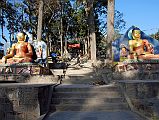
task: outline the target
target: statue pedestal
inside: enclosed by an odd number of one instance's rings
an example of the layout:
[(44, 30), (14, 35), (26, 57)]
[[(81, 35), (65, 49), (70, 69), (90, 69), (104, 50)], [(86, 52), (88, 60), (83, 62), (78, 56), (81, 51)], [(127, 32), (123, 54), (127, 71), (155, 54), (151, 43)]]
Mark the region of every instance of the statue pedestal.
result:
[(28, 77), (38, 75), (51, 75), (51, 71), (49, 69), (42, 66), (38, 64), (30, 63), (20, 63), (16, 64), (0, 64), (0, 81), (10, 81), (14, 82), (12, 81), (17, 82), (26, 82), (26, 77), (28, 80)]
[[(6, 64), (0, 64), (0, 119), (7, 120), (37, 120), (40, 116), (44, 114), (48, 111), (48, 107), (50, 99), (48, 99), (50, 94), (49, 94), (51, 89), (52, 90), (55, 83), (57, 82), (49, 69), (42, 66), (38, 64), (28, 63), (21, 63), (17, 64), (10, 64), (12, 65)], [(12, 83), (7, 83), (10, 82)]]
[(133, 60), (128, 60), (121, 62), (119, 62), (118, 66), (117, 64), (117, 69), (115, 69), (119, 72), (123, 72), (131, 70), (148, 71), (151, 71), (149, 70), (154, 71), (155, 71), (159, 69), (159, 60), (153, 59), (155, 60), (151, 59), (153, 60), (135, 60), (131, 59)]
[(128, 61), (121, 62), (116, 66), (116, 70), (115, 73), (118, 74), (118, 77), (114, 76), (116, 78), (114, 79), (119, 79), (120, 76), (120, 79), (129, 80), (135, 79), (142, 80), (150, 79), (153, 80), (157, 79), (155, 80), (157, 80), (159, 76), (159, 60), (126, 60)]

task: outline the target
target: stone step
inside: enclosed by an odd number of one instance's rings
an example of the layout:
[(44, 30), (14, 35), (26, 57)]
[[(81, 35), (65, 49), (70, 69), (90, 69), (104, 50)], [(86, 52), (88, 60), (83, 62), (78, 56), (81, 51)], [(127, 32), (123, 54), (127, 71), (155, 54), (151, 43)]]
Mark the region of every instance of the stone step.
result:
[[(98, 80), (96, 79), (65, 79), (61, 82), (64, 84), (92, 84)], [(64, 77), (67, 78), (67, 77), (68, 76)]]
[[(85, 72), (94, 72), (94, 69), (92, 68), (87, 67), (89, 68), (85, 67), (83, 67), (79, 68), (75, 66), (70, 67), (69, 65), (67, 69), (68, 71), (72, 71), (69, 73), (67, 73), (71, 75), (74, 74), (80, 74), (76, 72), (73, 72), (74, 71), (81, 71), (82, 73)], [(82, 75), (84, 75), (83, 73)]]
[(72, 80), (70, 79), (77, 80), (90, 79), (96, 79), (96, 77), (92, 75), (87, 76), (83, 75), (69, 75), (67, 74), (68, 70), (66, 73), (66, 79), (68, 79)]
[(87, 91), (88, 92), (89, 91), (102, 92), (117, 91), (119, 92), (119, 88), (116, 86), (112, 84), (113, 85), (109, 84), (111, 85), (98, 85), (100, 86), (96, 85), (98, 86), (92, 85), (86, 84), (88, 85), (84, 84), (75, 84), (73, 85), (60, 85), (55, 88), (55, 91), (58, 92), (83, 92)]
[(115, 103), (119, 102), (120, 103), (125, 102), (125, 99), (121, 97), (122, 98), (102, 98), (104, 99), (98, 98), (83, 98), (85, 99), (81, 98), (52, 98), (52, 104), (82, 104), (97, 103), (103, 103), (101, 104), (110, 103)]
[(85, 92), (57, 92), (53, 93), (53, 97), (56, 98), (114, 98), (121, 97), (123, 96), (119, 93), (115, 91), (105, 92), (107, 91), (101, 92), (87, 91)]
[(67, 70), (66, 72), (66, 76), (65, 79), (74, 80), (78, 80), (91, 79), (96, 79), (96, 76), (94, 74), (84, 75), (78, 74), (78, 71), (77, 74), (73, 73), (75, 74), (70, 74), (70, 71)]
[(145, 118), (140, 118), (142, 117), (133, 112), (128, 110), (129, 111), (125, 110), (121, 110), (123, 111), (81, 111), (83, 112), (79, 111), (61, 111), (55, 112), (51, 114), (50, 115), (46, 120), (145, 120)]
[(55, 88), (55, 92), (53, 94), (51, 108), (57, 111), (110, 111), (123, 110), (128, 109), (128, 106), (125, 100), (125, 99), (116, 85), (112, 84), (108, 85), (102, 85), (98, 86), (85, 84), (78, 84), (74, 85), (62, 85), (58, 86)]
[(90, 76), (94, 75), (94, 71), (91, 69), (86, 69), (80, 68), (82, 69), (78, 68), (70, 68), (72, 69), (68, 68), (67, 69), (67, 75), (70, 76), (80, 76), (78, 77), (83, 76)]
[(82, 104), (84, 105), (80, 104), (66, 104), (60, 105), (62, 104), (58, 105), (53, 105), (52, 103), (51, 108), (52, 110), (56, 109), (56, 111), (114, 111), (123, 110), (127, 110), (129, 109), (127, 104), (125, 103), (115, 103), (101, 104), (95, 103), (97, 104), (89, 104), (91, 105)]

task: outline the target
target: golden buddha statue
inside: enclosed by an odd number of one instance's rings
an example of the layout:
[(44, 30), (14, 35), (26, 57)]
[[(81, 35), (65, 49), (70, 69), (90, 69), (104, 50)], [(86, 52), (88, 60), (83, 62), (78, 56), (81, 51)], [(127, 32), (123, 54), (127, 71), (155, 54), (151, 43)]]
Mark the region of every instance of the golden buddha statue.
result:
[(159, 59), (159, 55), (154, 55), (154, 53), (152, 52), (154, 52), (152, 44), (149, 43), (148, 40), (144, 39), (141, 39), (141, 35), (140, 31), (141, 32), (139, 28), (134, 28), (132, 31), (132, 38), (134, 39), (130, 40), (129, 39), (130, 54), (130, 59), (142, 59), (146, 60), (153, 59)]
[(26, 37), (25, 33), (21, 32), (20, 31), (17, 35), (17, 38), (18, 42), (12, 45), (10, 52), (10, 53), (5, 56), (4, 55), (0, 62), (1, 63), (8, 63), (10, 64), (17, 63), (32, 62), (33, 51), (30, 43), (26, 42), (25, 41)]

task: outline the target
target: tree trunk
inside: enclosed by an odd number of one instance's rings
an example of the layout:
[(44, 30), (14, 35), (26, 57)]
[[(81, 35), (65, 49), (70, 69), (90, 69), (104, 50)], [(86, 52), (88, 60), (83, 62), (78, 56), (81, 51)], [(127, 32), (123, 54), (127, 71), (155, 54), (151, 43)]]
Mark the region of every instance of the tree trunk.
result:
[(7, 41), (7, 40), (4, 36), (4, 32), (3, 25), (4, 21), (3, 16), (3, 11), (4, 10), (0, 9), (0, 13), (1, 19), (2, 20), (1, 23), (1, 30), (2, 34), (1, 34), (3, 39), (4, 39), (6, 43)]
[(107, 16), (107, 35), (108, 49), (107, 51), (108, 57), (111, 61), (112, 59), (112, 41), (114, 38), (114, 3), (115, 5), (114, 0), (108, 0), (108, 4), (107, 9), (108, 7)]
[(84, 54), (88, 54), (88, 49), (87, 51), (88, 47), (88, 41), (86, 37), (84, 40)]
[(93, 4), (94, 0), (88, 0), (87, 2), (87, 6), (88, 18), (88, 22), (89, 28), (90, 38), (91, 52), (91, 60), (94, 65), (96, 62), (96, 40), (95, 25), (94, 17)]
[(49, 35), (47, 33), (46, 38), (47, 43), (46, 54), (47, 57), (46, 60), (47, 58), (46, 63), (46, 67), (49, 68), (48, 60), (49, 52)]
[(40, 0), (39, 3), (39, 12), (38, 10), (39, 13), (38, 18), (38, 22), (37, 35), (37, 40), (40, 41), (41, 41), (42, 37), (42, 27), (43, 13), (43, 8), (44, 4), (43, 0)]
[(63, 61), (63, 17), (62, 19), (63, 15), (63, 4), (61, 0), (61, 12), (60, 25), (60, 34), (61, 48), (61, 55)]

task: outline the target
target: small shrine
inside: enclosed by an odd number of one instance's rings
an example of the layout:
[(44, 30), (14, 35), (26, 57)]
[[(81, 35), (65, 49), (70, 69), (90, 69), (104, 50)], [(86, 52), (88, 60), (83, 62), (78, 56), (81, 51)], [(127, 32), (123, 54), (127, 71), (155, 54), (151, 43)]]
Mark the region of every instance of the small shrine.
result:
[[(7, 51), (7, 54), (0, 59), (0, 81), (11, 81), (24, 83), (28, 80), (25, 75), (31, 76), (36, 75), (51, 75), (51, 71), (46, 67), (42, 66), (42, 64), (37, 63), (36, 60), (38, 58), (35, 58), (36, 54), (36, 52), (34, 46), (29, 43), (30, 42), (25, 41), (26, 37), (25, 33), (21, 32), (20, 31), (17, 35), (18, 42), (13, 44), (11, 48), (9, 50), (11, 51)], [(25, 78), (27, 79), (24, 79)]]
[(146, 72), (146, 71), (150, 72), (154, 71), (156, 72), (159, 68), (159, 41), (155, 39), (154, 39), (147, 35), (141, 30), (137, 27), (134, 26), (130, 27), (122, 37), (117, 39), (112, 43), (113, 55), (113, 59), (114, 63), (116, 66), (116, 71), (121, 72), (131, 71), (135, 70), (139, 72)]

